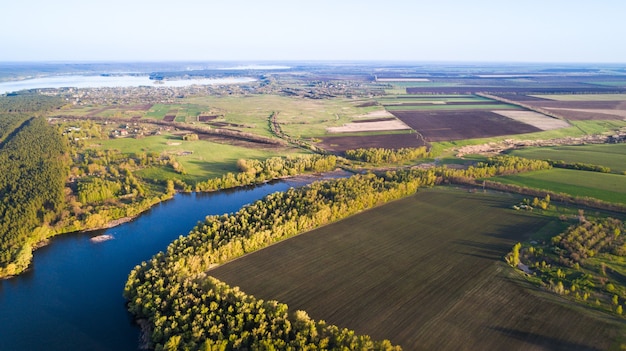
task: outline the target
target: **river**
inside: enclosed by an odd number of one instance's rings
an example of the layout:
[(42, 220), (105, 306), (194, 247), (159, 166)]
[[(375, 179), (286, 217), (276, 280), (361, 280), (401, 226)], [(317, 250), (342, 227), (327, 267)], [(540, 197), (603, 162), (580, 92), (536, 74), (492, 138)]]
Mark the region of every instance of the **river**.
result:
[[(235, 212), (243, 206), (274, 192), (286, 190), (290, 187), (302, 186), (320, 178), (316, 177), (298, 177), (257, 186), (211, 193), (178, 194), (171, 200), (159, 204), (132, 221), (110, 229), (85, 233), (66, 234), (52, 239), (50, 244), (35, 251), (32, 268), (22, 275), (0, 282), (0, 350), (6, 351), (35, 350), (119, 350), (138, 350), (140, 330), (126, 309), (122, 293), (128, 274), (134, 266), (165, 249), (170, 242), (182, 235), (186, 234), (207, 215)], [(90, 238), (104, 234), (114, 236), (111, 240), (95, 243)]]
[(0, 94), (30, 89), (57, 88), (69, 87), (80, 88), (129, 87), (149, 86), (158, 87), (182, 87), (194, 85), (219, 85), (249, 83), (257, 80), (249, 77), (238, 77), (193, 79), (169, 80), (158, 81), (150, 80), (148, 76), (127, 76), (123, 75), (107, 76), (89, 75), (91, 76), (77, 75), (62, 75), (56, 76), (15, 81), (0, 82)]

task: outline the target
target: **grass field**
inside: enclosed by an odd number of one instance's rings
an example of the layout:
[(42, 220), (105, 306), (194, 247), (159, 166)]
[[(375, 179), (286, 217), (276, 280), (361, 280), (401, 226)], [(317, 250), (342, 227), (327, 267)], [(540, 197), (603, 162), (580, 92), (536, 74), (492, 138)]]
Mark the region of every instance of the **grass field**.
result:
[(406, 103), (422, 103), (426, 104), (431, 103), (462, 102), (470, 102), (493, 101), (493, 100), (481, 97), (469, 95), (465, 95), (453, 96), (449, 95), (445, 96), (431, 95), (403, 95), (395, 97), (389, 97), (381, 98), (377, 99), (377, 102), (383, 105), (388, 105)]
[(166, 153), (174, 156), (183, 167), (187, 174), (181, 175), (168, 168), (149, 168), (141, 171), (137, 174), (150, 179), (164, 180), (170, 178), (177, 178), (192, 183), (214, 177), (218, 177), (229, 172), (237, 172), (236, 163), (238, 159), (264, 159), (274, 156), (279, 156), (302, 153), (299, 149), (286, 148), (282, 149), (255, 149), (232, 145), (211, 142), (206, 140), (188, 141), (183, 141), (180, 135), (165, 134), (165, 135), (145, 137), (141, 139), (125, 138), (102, 140), (92, 144), (91, 148), (102, 149), (116, 149), (126, 153), (136, 153), (147, 152)]
[(288, 304), (291, 310), (304, 309), (311, 317), (367, 334), (376, 339), (388, 338), (406, 350), (508, 350), (551, 349), (555, 350), (604, 349), (614, 346), (625, 331), (624, 324), (593, 311), (584, 310), (556, 296), (534, 289), (512, 269), (504, 264), (502, 258), (516, 241), (532, 239), (547, 228), (554, 228), (554, 219), (510, 209), (520, 198), (508, 194), (476, 193), (450, 189), (423, 190), (416, 195), (363, 213), (336, 223), (282, 242), (214, 269), (210, 274), (259, 298), (274, 299)]
[(171, 108), (171, 105), (163, 104), (155, 104), (146, 112), (145, 117), (150, 118), (161, 120), (168, 112)]
[(484, 104), (457, 104), (453, 105), (447, 104), (436, 104), (414, 105), (386, 105), (385, 108), (390, 111), (412, 111), (435, 110), (500, 110), (504, 109), (511, 110), (521, 109), (522, 108), (514, 105), (504, 104), (490, 104), (486, 103)]
[(510, 154), (527, 158), (550, 160), (561, 160), (570, 163), (574, 163), (579, 162), (609, 167), (613, 173), (619, 173), (626, 172), (626, 144), (600, 144), (596, 145), (558, 146), (552, 147), (530, 148), (515, 150)]
[(626, 204), (626, 176), (621, 175), (564, 169), (559, 169), (555, 168), (550, 170), (531, 172), (514, 175), (490, 178), (490, 180), (498, 182), (552, 191), (560, 193), (565, 193), (574, 196), (595, 198), (609, 202)]
[[(529, 95), (531, 96), (550, 100), (561, 101), (611, 101), (626, 100), (626, 94), (552, 94), (548, 95)], [(612, 85), (611, 83), (606, 85)]]
[(345, 99), (330, 99), (318, 100), (297, 98), (272, 95), (257, 95), (245, 97), (212, 97), (190, 98), (188, 102), (194, 104), (205, 104), (211, 107), (225, 112), (224, 121), (247, 126), (239, 130), (269, 137), (271, 133), (268, 127), (268, 118), (274, 111), (279, 113), (277, 119), (285, 133), (294, 137), (309, 137), (325, 135), (327, 127), (338, 126), (351, 122), (354, 118), (376, 110), (382, 110), (381, 106), (361, 107), (355, 107), (358, 103)]

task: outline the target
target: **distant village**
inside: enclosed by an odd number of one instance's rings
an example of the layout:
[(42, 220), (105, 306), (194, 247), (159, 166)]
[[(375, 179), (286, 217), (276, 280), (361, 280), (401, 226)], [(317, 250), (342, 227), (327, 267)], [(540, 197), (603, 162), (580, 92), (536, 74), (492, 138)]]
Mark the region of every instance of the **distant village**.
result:
[(183, 87), (150, 86), (106, 88), (59, 88), (37, 89), (42, 95), (63, 96), (69, 103), (75, 106), (106, 105), (117, 105), (168, 103), (173, 103), (182, 98), (194, 96), (223, 96), (255, 94), (275, 94), (291, 96), (298, 96), (311, 99), (322, 99), (338, 97), (355, 98), (364, 98), (384, 95), (386, 89), (390, 88), (389, 84), (358, 80), (352, 81), (326, 80), (292, 81), (282, 84), (277, 79), (269, 78), (252, 83), (223, 85), (194, 85)]

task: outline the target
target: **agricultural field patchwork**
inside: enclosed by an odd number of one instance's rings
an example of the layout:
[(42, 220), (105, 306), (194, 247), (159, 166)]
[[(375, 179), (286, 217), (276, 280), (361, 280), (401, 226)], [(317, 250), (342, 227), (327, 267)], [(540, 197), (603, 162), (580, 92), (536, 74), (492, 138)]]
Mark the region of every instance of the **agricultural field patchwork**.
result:
[(596, 312), (573, 308), (566, 300), (532, 288), (503, 262), (503, 257), (518, 240), (531, 240), (540, 233), (554, 229), (555, 218), (511, 210), (511, 205), (521, 200), (518, 196), (495, 193), (472, 193), (450, 189), (423, 190), (414, 196), (385, 205), (274, 245), (211, 270), (209, 274), (258, 298), (273, 299), (289, 304), (291, 310), (304, 309), (313, 318), (368, 334), (377, 339), (386, 338), (408, 350), (511, 349), (531, 349), (538, 346), (555, 350), (567, 345), (567, 349), (607, 349), (615, 344), (625, 331), (624, 324)]
[(544, 94), (542, 95), (500, 95), (503, 97), (514, 100), (535, 108), (546, 110), (565, 119), (572, 120), (622, 120), (626, 119), (626, 94), (560, 94), (548, 95)]
[(399, 119), (422, 135), (427, 142), (461, 140), (530, 133), (546, 130), (551, 130), (569, 126), (566, 122), (557, 120), (535, 112), (525, 110), (518, 106), (475, 95), (409, 95), (383, 98), (378, 100), (385, 108)]

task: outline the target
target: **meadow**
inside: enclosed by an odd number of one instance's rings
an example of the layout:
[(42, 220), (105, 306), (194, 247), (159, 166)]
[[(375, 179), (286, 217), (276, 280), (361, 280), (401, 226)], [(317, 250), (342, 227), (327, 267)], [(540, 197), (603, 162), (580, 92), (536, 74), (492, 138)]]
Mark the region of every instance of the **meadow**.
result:
[(531, 172), (520, 174), (490, 178), (491, 181), (551, 191), (559, 193), (563, 193), (578, 197), (590, 197), (609, 202), (626, 204), (626, 177), (622, 175), (611, 174), (595, 172), (553, 168), (549, 170)]
[(437, 111), (442, 110), (490, 110), (509, 109), (516, 110), (521, 108), (513, 105), (495, 103), (489, 104), (490, 103), (480, 104), (443, 104), (425, 104), (421, 105), (417, 104), (408, 105), (410, 104), (400, 105), (385, 105), (385, 108), (390, 111), (414, 111), (433, 110)]
[(594, 144), (590, 145), (560, 146), (535, 148), (528, 148), (510, 151), (510, 154), (517, 156), (528, 158), (548, 160), (561, 160), (567, 163), (584, 163), (598, 165), (610, 168), (612, 173), (621, 173), (626, 172), (626, 144)]
[(530, 95), (530, 96), (539, 98), (544, 99), (558, 101), (615, 101), (626, 100), (626, 94), (551, 94), (549, 95)]
[(617, 343), (624, 332), (624, 325), (605, 315), (581, 309), (560, 298), (533, 288), (503, 262), (503, 257), (516, 241), (533, 239), (555, 229), (556, 218), (512, 210), (510, 206), (520, 200), (519, 196), (496, 193), (475, 193), (447, 188), (421, 191), (416, 195), (376, 208), (263, 249), (211, 270), (209, 274), (258, 298), (275, 299), (289, 305), (291, 310), (304, 309), (312, 317), (379, 338), (386, 338), (408, 350), (530, 349), (538, 346), (550, 349), (607, 349)]
[(182, 139), (182, 135), (172, 134), (155, 135), (139, 139), (131, 138), (121, 138), (95, 141), (88, 147), (100, 150), (117, 149), (129, 154), (152, 153), (173, 155), (182, 166), (186, 174), (180, 174), (168, 167), (151, 167), (138, 171), (138, 175), (147, 179), (165, 180), (169, 178), (180, 179), (191, 184), (211, 178), (219, 177), (229, 172), (238, 172), (236, 164), (238, 159), (265, 159), (271, 157), (307, 153), (303, 150), (292, 148), (252, 148), (208, 141), (204, 140), (186, 141)]

